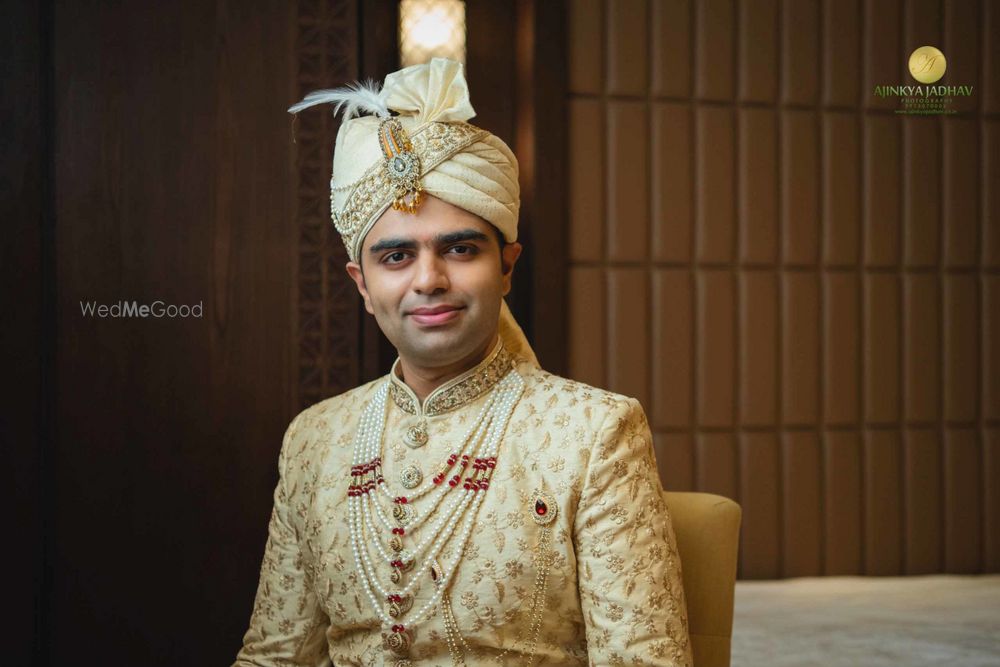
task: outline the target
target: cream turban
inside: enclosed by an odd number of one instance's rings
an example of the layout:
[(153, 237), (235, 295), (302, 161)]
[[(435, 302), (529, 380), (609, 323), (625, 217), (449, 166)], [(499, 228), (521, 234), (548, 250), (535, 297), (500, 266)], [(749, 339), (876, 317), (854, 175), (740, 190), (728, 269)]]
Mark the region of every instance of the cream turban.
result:
[[(406, 190), (411, 204), (420, 190), (477, 215), (498, 228), (508, 242), (516, 241), (519, 207), (518, 163), (513, 153), (499, 137), (466, 122), (475, 116), (461, 63), (437, 57), (426, 64), (412, 66), (388, 75), (380, 91), (374, 84), (357, 84), (342, 89), (316, 91), (288, 110), (293, 113), (320, 103), (336, 103), (335, 113), (344, 110), (344, 119), (336, 140), (331, 183), (331, 214), (351, 260), (357, 262), (365, 236), (389, 205), (405, 206), (399, 193)], [(525, 338), (504, 302), (501, 314), (500, 333), (513, 353), (538, 364)]]

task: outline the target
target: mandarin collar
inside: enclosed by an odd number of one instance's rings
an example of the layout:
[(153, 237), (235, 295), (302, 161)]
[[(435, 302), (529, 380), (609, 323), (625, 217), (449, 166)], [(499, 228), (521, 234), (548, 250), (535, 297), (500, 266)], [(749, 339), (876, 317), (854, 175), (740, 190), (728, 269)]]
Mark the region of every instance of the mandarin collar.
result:
[(389, 392), (392, 399), (399, 408), (410, 414), (422, 416), (433, 416), (445, 413), (468, 404), (495, 386), (514, 367), (513, 358), (504, 346), (502, 340), (498, 340), (491, 353), (482, 361), (474, 367), (438, 387), (427, 396), (422, 405), (412, 390), (400, 377), (400, 362), (397, 357), (389, 373)]

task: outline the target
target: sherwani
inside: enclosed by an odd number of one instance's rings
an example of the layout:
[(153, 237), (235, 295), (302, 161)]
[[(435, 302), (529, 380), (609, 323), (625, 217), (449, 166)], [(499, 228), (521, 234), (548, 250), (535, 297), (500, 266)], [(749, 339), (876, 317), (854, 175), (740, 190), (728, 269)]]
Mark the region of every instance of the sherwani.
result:
[[(351, 548), (347, 498), (354, 439), (361, 413), (382, 383), (390, 383), (381, 456), (385, 479), (398, 488), (402, 469), (417, 465), (427, 481), (460, 443), (498, 381), (507, 373), (519, 373), (526, 384), (507, 425), (488, 490), (476, 516), (469, 540), (441, 603), (414, 631), (409, 657), (413, 665), (635, 665), (676, 666), (692, 664), (679, 556), (667, 507), (663, 500), (647, 422), (638, 401), (556, 376), (512, 356), (499, 344), (486, 360), (419, 401), (394, 369), (389, 375), (305, 409), (288, 426), (279, 457), (279, 479), (252, 617), (235, 665), (394, 665), (396, 657), (383, 646), (383, 627), (363, 589)], [(428, 443), (416, 449), (403, 443), (406, 430), (421, 422), (427, 426)], [(532, 517), (540, 493), (550, 500), (551, 523), (541, 526)], [(414, 592), (414, 609), (430, 597), (435, 588), (429, 577)], [(447, 558), (456, 547), (457, 535), (443, 549)], [(447, 617), (453, 618), (458, 637), (446, 630)]]

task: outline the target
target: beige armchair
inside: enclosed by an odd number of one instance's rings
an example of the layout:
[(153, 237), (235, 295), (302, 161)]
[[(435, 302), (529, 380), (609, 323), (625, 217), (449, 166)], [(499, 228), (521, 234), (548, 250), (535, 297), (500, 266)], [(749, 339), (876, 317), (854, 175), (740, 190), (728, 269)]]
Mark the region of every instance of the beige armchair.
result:
[(664, 492), (664, 496), (671, 513), (681, 560), (695, 667), (729, 667), (730, 654), (741, 508), (737, 503), (725, 497), (703, 493)]

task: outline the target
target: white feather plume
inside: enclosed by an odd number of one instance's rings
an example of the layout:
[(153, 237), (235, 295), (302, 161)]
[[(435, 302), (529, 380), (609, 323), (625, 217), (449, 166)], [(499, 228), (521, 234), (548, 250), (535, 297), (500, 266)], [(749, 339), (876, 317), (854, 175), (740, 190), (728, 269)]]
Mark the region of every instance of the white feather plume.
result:
[(340, 88), (314, 91), (305, 96), (301, 101), (290, 107), (288, 111), (294, 114), (307, 108), (321, 104), (328, 103), (335, 104), (334, 111), (335, 116), (343, 110), (343, 119), (348, 120), (364, 113), (372, 114), (383, 118), (390, 116), (389, 110), (380, 92), (378, 83), (372, 80), (356, 82)]

